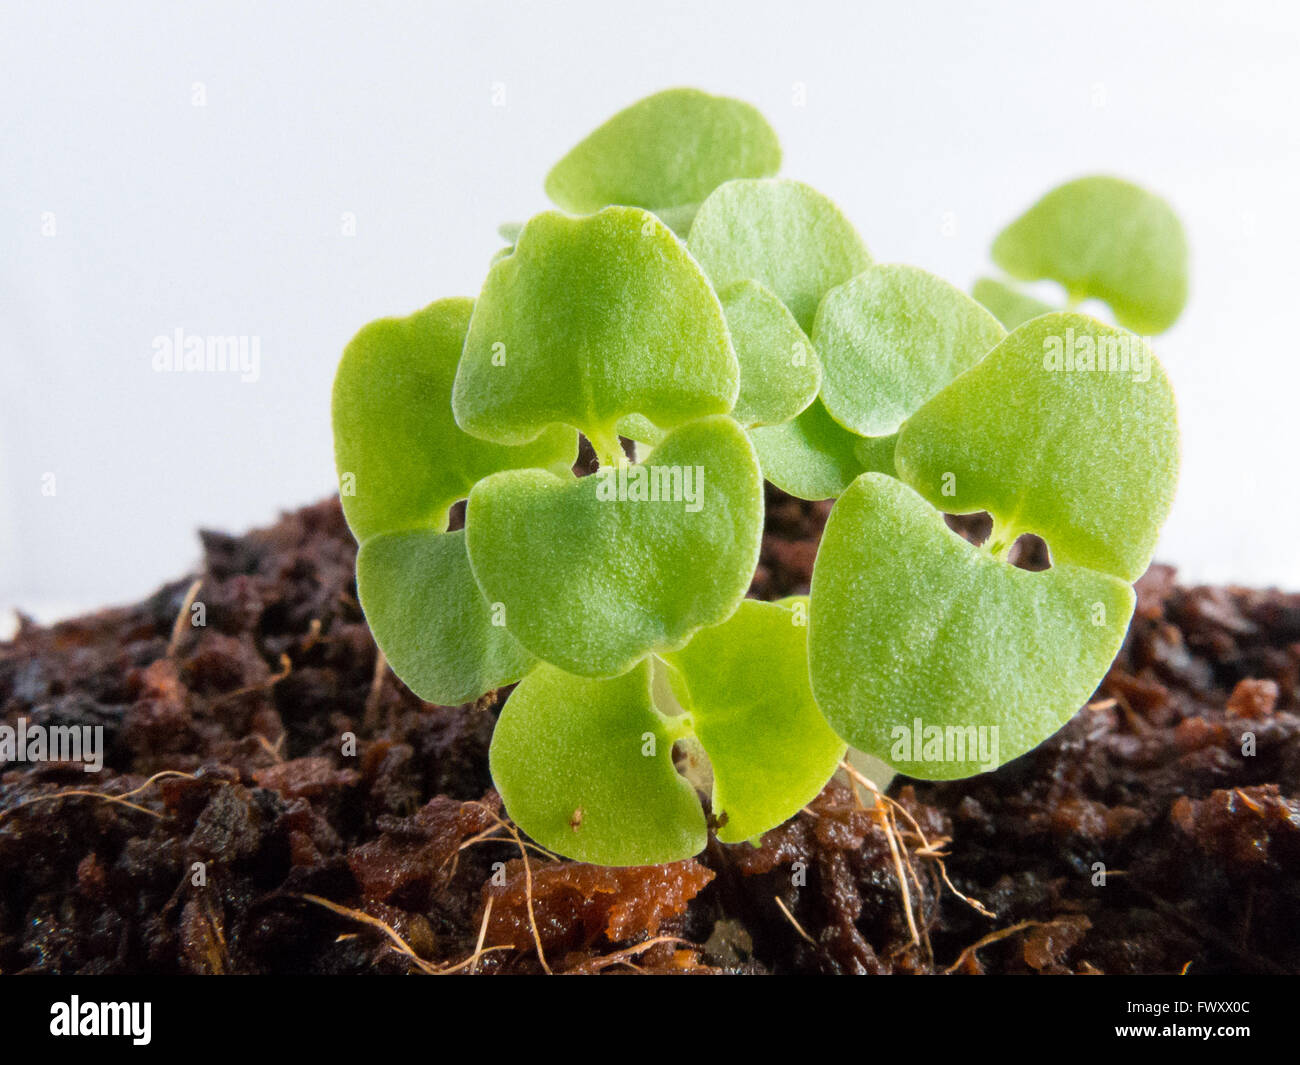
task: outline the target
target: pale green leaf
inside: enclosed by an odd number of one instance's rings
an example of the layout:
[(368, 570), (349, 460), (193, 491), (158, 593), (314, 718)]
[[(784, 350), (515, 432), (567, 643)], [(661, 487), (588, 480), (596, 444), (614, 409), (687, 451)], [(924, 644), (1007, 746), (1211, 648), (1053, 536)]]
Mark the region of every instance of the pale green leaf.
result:
[(830, 730), (812, 697), (808, 676), (807, 639), (806, 616), (778, 604), (746, 600), (732, 617), (719, 626), (700, 631), (686, 648), (666, 656), (675, 693), (691, 719), (691, 728), (709, 758), (713, 773), (713, 815), (722, 822), (716, 834), (723, 843), (755, 839), (794, 815), (820, 792), (844, 756), (845, 744)]
[(619, 435), (638, 443), (657, 446), (668, 435), (667, 431), (660, 429), (642, 415), (636, 414), (631, 414), (620, 419), (617, 429)]
[(1025, 322), (1057, 309), (1022, 290), (1014, 284), (995, 279), (981, 278), (975, 282), (972, 292), (974, 298), (985, 307), (1010, 331)]
[(925, 405), (902, 428), (896, 453), (898, 473), (935, 506), (952, 513), (990, 511), (998, 524), (998, 540), (1005, 546), (1021, 533), (1034, 532), (1047, 541), (1054, 561), (1076, 563), (1132, 580), (1143, 572), (1151, 559), (1159, 530), (1172, 504), (1178, 471), (1178, 435), (1174, 397), (1167, 376), (1146, 345), (1134, 335), (1079, 314), (1066, 312), (1038, 317), (1015, 330), (979, 364)]
[(720, 291), (741, 280), (757, 280), (785, 303), (805, 333), (811, 333), (817, 307), (825, 293), (864, 270), (872, 259), (854, 228), (831, 201), (811, 187), (793, 180), (741, 180), (725, 183), (703, 202), (690, 230), (689, 248)]
[(896, 477), (897, 473), (894, 459), (898, 437), (898, 433), (888, 436), (862, 438), (856, 445), (855, 456), (864, 471), (880, 472)]
[(789, 421), (809, 406), (817, 395), (821, 380), (821, 366), (812, 345), (783, 303), (757, 282), (745, 281), (728, 287), (719, 294), (740, 368), (740, 392), (732, 415), (744, 426), (778, 424)]
[(334, 381), (332, 407), (335, 454), (344, 511), (354, 535), (362, 542), (375, 533), (415, 528), (445, 529), (449, 505), (466, 496), (476, 480), (501, 469), (532, 466), (561, 470), (573, 465), (577, 454), (577, 436), (572, 430), (554, 426), (523, 447), (506, 447), (468, 435), (455, 424), (450, 403), (452, 387), (473, 304), (467, 299), (444, 299), (408, 317), (382, 319), (366, 325), (346, 347)]
[(819, 500), (837, 497), (867, 467), (859, 453), (866, 440), (849, 432), (832, 419), (818, 398), (794, 420), (783, 424), (752, 429), (749, 434), (757, 453), (764, 478), (789, 494), (805, 500)]
[(695, 89), (681, 88), (658, 92), (619, 112), (570, 150), (548, 175), (545, 185), (548, 197), (571, 213), (586, 214), (615, 203), (655, 210), (702, 202), (717, 185), (734, 178), (764, 177), (777, 172), (782, 156), (776, 134), (756, 108), (739, 100), (710, 95)]
[(474, 488), (466, 511), (470, 558), (476, 579), (490, 602), (502, 604), (511, 633), (536, 656), (573, 673), (607, 677), (625, 671), (647, 654), (681, 647), (697, 629), (724, 621), (739, 605), (757, 565), (763, 519), (762, 481), (752, 447), (734, 420), (720, 416), (696, 421), (673, 432), (640, 465), (606, 467), (589, 477), (564, 479), (536, 470), (490, 477)]
[(821, 398), (832, 418), (862, 437), (892, 435), (909, 416), (950, 381), (979, 361), (1006, 333), (995, 317), (975, 300), (938, 277), (916, 267), (892, 264), (873, 266), (826, 294), (818, 309), (812, 339), (824, 366)]
[(1042, 573), (1016, 569), (950, 531), (937, 511), (901, 482), (880, 474), (866, 474), (835, 503), (823, 536), (811, 585), (809, 644), (812, 687), (818, 704), (834, 730), (849, 743), (909, 775), (927, 779), (952, 779), (987, 771), (1033, 748), (1064, 724), (1096, 689), (1121, 645), (1135, 603), (1132, 588), (1119, 579), (1062, 563)]
[(1051, 279), (1060, 283), (1074, 301), (1095, 297), (1109, 305), (1121, 325), (1143, 334), (1161, 333), (1175, 322), (1185, 305), (1188, 287), (1188, 248), (1182, 225), (1169, 204), (1160, 197), (1130, 182), (1107, 176), (1092, 176), (1071, 181), (1052, 190), (999, 234), (992, 249), (993, 259), (1013, 277), (1023, 280)]
[(490, 749), (490, 771), (511, 819), (540, 845), (572, 859), (614, 866), (664, 863), (684, 859), (702, 851), (707, 841), (705, 817), (697, 794), (673, 766), (672, 747), (682, 724), (655, 711), (651, 697), (651, 664), (647, 661), (621, 676), (603, 681), (577, 677), (542, 663), (511, 694), (498, 719)]
[(536, 662), (502, 626), (493, 624), (491, 608), (476, 584), (468, 560), (464, 530), (443, 533), (419, 530), (375, 535), (362, 544), (357, 557), (357, 584), (360, 601), (375, 640), (396, 674), (421, 699), (442, 705), (459, 705), (521, 678)]
[(655, 208), (654, 213), (684, 241), (687, 237), (699, 207), (699, 203), (690, 203), (676, 206)]
[(606, 457), (612, 454), (617, 423), (625, 414), (640, 413), (665, 430), (706, 415), (730, 411), (738, 393), (738, 367), (718, 298), (683, 244), (654, 216), (637, 208), (610, 207), (593, 216), (572, 218), (550, 211), (528, 221), (511, 254), (492, 266), (472, 318), (452, 396), (456, 420), (468, 433), (504, 443), (524, 443), (557, 422), (580, 429)]

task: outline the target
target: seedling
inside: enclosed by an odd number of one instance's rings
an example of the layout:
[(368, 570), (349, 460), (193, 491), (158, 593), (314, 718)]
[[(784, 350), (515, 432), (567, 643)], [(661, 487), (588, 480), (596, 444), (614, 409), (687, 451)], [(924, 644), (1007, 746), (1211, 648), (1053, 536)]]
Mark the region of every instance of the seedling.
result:
[[(948, 779), (990, 769), (1037, 745), (1066, 721), (1099, 683), (1120, 645), (1176, 483), (1178, 443), (1172, 389), (1146, 343), (1122, 326), (1151, 331), (1171, 325), (1186, 296), (1186, 250), (1176, 218), (1157, 197), (1114, 179), (1085, 179), (1053, 192), (998, 237), (993, 254), (1012, 279), (981, 281), (973, 298), (917, 267), (877, 263), (838, 207), (806, 184), (774, 177), (781, 161), (775, 133), (750, 105), (686, 89), (657, 94), (619, 113), (560, 160), (545, 185), (560, 208), (501, 230), (510, 245), (494, 259), (477, 300), (444, 299), (409, 317), (371, 323), (346, 348), (334, 387), (333, 415), (342, 504), (358, 542), (358, 596), (380, 647), (407, 686), (431, 703), (457, 704), (518, 681), (501, 711), (491, 749), (491, 774), (512, 818), (542, 845), (580, 860), (609, 864), (665, 863), (698, 853), (710, 830), (696, 787), (707, 764), (714, 831), (722, 842), (753, 841), (797, 812), (826, 784), (850, 744), (913, 776)], [(747, 600), (763, 534), (763, 479), (803, 499), (835, 499), (807, 596), (773, 604)], [(1032, 531), (1049, 544), (1053, 566), (1032, 574), (1005, 561), (1014, 539)], [(948, 531), (943, 514), (990, 512), (995, 532), (981, 548)], [(1068, 309), (1054, 311), (1019, 281), (1056, 280)], [(1109, 304), (1118, 328), (1071, 308), (1092, 297)], [(580, 435), (592, 444), (598, 471), (574, 476)], [(464, 499), (464, 529), (449, 530), (450, 506)]]

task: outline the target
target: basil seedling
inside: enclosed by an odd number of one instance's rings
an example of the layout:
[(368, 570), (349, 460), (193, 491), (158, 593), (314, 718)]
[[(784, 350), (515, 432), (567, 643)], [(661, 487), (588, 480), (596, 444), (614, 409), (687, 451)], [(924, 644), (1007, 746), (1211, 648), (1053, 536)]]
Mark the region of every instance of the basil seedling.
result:
[[(748, 104), (683, 88), (654, 95), (622, 111), (565, 155), (545, 182), (559, 208), (509, 226), (477, 299), (441, 300), (412, 315), (366, 325), (344, 352), (332, 395), (335, 453), (344, 511), (358, 542), (358, 595), (378, 645), (406, 685), (430, 703), (457, 704), (517, 682), (501, 710), (490, 749), (490, 772), (512, 818), (543, 846), (580, 860), (609, 864), (668, 863), (700, 852), (711, 830), (725, 843), (756, 840), (814, 798), (852, 745), (915, 777), (951, 778), (989, 770), (1043, 741), (1091, 694), (1117, 652), (1176, 484), (1179, 445), (1172, 391), (1148, 344), (1122, 326), (1156, 331), (1173, 323), (1186, 297), (1186, 251), (1178, 221), (1158, 197), (1113, 179), (1084, 179), (1051, 193), (999, 237), (993, 255), (1012, 278), (980, 281), (972, 297), (918, 267), (877, 263), (838, 206), (804, 183), (775, 177), (781, 153), (771, 126)], [(835, 499), (807, 595), (772, 604), (746, 600), (762, 544), (764, 479), (805, 500)], [(1070, 299), (1107, 302), (1121, 327), (1038, 301), (1014, 280), (1055, 279)], [(1007, 564), (1008, 547), (1024, 532), (1046, 540), (1054, 565), (1032, 573)], [(995, 533), (979, 548), (948, 530), (943, 515), (990, 512)], [(593, 446), (596, 472), (575, 475), (579, 436)], [(450, 507), (465, 500), (464, 527), (450, 530)], [(706, 762), (710, 780), (679, 768)], [(708, 789), (711, 823), (696, 789)]]

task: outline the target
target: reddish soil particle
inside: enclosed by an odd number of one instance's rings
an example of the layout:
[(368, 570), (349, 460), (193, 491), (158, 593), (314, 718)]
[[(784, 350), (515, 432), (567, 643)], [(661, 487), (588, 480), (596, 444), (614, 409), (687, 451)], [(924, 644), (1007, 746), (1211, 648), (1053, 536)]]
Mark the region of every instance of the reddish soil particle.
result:
[[(567, 954), (592, 947), (601, 937), (610, 944), (659, 934), (669, 920), (685, 912), (689, 903), (716, 875), (693, 859), (664, 866), (611, 868), (566, 862), (530, 866), (531, 887), (522, 860), (512, 860), (499, 871), (503, 882), (488, 881), (483, 890), (484, 906), (491, 899), (486, 941), (496, 944), (510, 944), (522, 951), (534, 946), (533, 919), (545, 953)], [(528, 907), (530, 893), (534, 918), (529, 918)]]
[(393, 902), (400, 897), (414, 909), (425, 910), (436, 886), (449, 880), (448, 869), (465, 840), (492, 827), (499, 804), (464, 803), (438, 795), (410, 817), (399, 819), (386, 814), (378, 820), (380, 837), (348, 850), (347, 861), (365, 900), (377, 902)]
[(1037, 925), (1026, 931), (1022, 953), (1025, 963), (1033, 970), (1044, 973), (1067, 974), (1072, 972), (1063, 960), (1085, 937), (1092, 924), (1086, 916), (1076, 915), (1062, 918), (1050, 923)]
[[(0, 972), (409, 972), (412, 966), (376, 928), (303, 897), (313, 896), (384, 922), (430, 965), (467, 963), (484, 937), (475, 972), (540, 972), (519, 845), (499, 827), (500, 804), (487, 773), (487, 746), (504, 691), (463, 707), (424, 705), (388, 672), (373, 695), (376, 652), (356, 601), (353, 545), (335, 501), (325, 501), (243, 537), (204, 532), (204, 567), (139, 603), (44, 628), (26, 620), (0, 652), (0, 722), (102, 726), (106, 768), (93, 777), (70, 765), (0, 765)], [(1051, 740), (992, 774), (950, 783), (895, 780), (894, 857), (883, 809), (836, 781), (800, 814), (753, 846), (711, 843), (698, 859), (663, 868), (606, 870), (529, 854), (533, 911), (549, 967), (557, 971), (922, 972), (1180, 972), (1300, 972), (1300, 596), (1236, 588), (1182, 588), (1169, 567), (1154, 566), (1138, 585), (1138, 612), (1120, 656), (1091, 703)], [(830, 503), (806, 504), (768, 489), (768, 528), (751, 595), (770, 599), (807, 592), (816, 543)], [(171, 632), (195, 576), (208, 625)], [(1020, 566), (1047, 565), (1043, 544), (1026, 537), (1014, 549)], [(146, 812), (92, 797), (48, 798), (72, 789), (131, 796)], [(972, 540), (987, 534), (987, 519), (972, 515), (949, 523)], [(902, 861), (917, 938), (903, 909), (897, 862)]]
[(1258, 719), (1270, 717), (1276, 708), (1280, 693), (1279, 687), (1276, 681), (1270, 679), (1260, 680), (1247, 678), (1238, 682), (1229, 698), (1227, 705), (1227, 712), (1230, 717)]
[(337, 769), (330, 758), (315, 756), (301, 758), (255, 770), (252, 774), (253, 780), (257, 786), (276, 791), (286, 798), (319, 798), (340, 787), (351, 787), (357, 783), (362, 775), (353, 769)]
[(1300, 801), (1282, 799), (1275, 784), (1229, 790), (1217, 789), (1205, 799), (1179, 798), (1173, 805), (1170, 816), (1178, 829), (1192, 839), (1204, 853), (1218, 857), (1227, 864), (1248, 867), (1263, 867), (1269, 864), (1271, 854), (1286, 847), (1294, 854), (1300, 842)]

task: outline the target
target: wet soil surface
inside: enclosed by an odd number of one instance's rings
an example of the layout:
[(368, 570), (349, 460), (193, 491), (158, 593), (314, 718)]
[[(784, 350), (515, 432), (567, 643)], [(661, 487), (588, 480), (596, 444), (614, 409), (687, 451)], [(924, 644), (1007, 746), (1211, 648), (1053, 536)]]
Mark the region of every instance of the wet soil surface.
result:
[[(0, 971), (82, 973), (311, 973), (728, 971), (749, 973), (1062, 972), (1300, 972), (1300, 596), (1235, 588), (1180, 587), (1172, 570), (1156, 565), (1139, 584), (1139, 610), (1121, 655), (1092, 701), (1052, 740), (994, 773), (953, 784), (895, 780), (884, 799), (851, 777), (834, 782), (800, 815), (755, 846), (712, 844), (698, 859), (658, 868), (604, 869), (556, 860), (525, 845), (505, 820), (487, 771), (487, 748), (504, 691), (459, 708), (424, 705), (381, 665), (355, 597), (353, 544), (336, 501), (321, 502), (244, 537), (204, 532), (204, 566), (140, 603), (45, 627), (24, 620), (12, 643), (0, 643), (0, 725), (103, 726), (104, 770), (91, 774), (72, 762), (0, 764)], [(827, 504), (807, 504), (770, 492), (768, 532), (753, 594), (769, 599), (806, 590)], [(1043, 564), (1034, 544), (1021, 544), (1022, 565)]]

